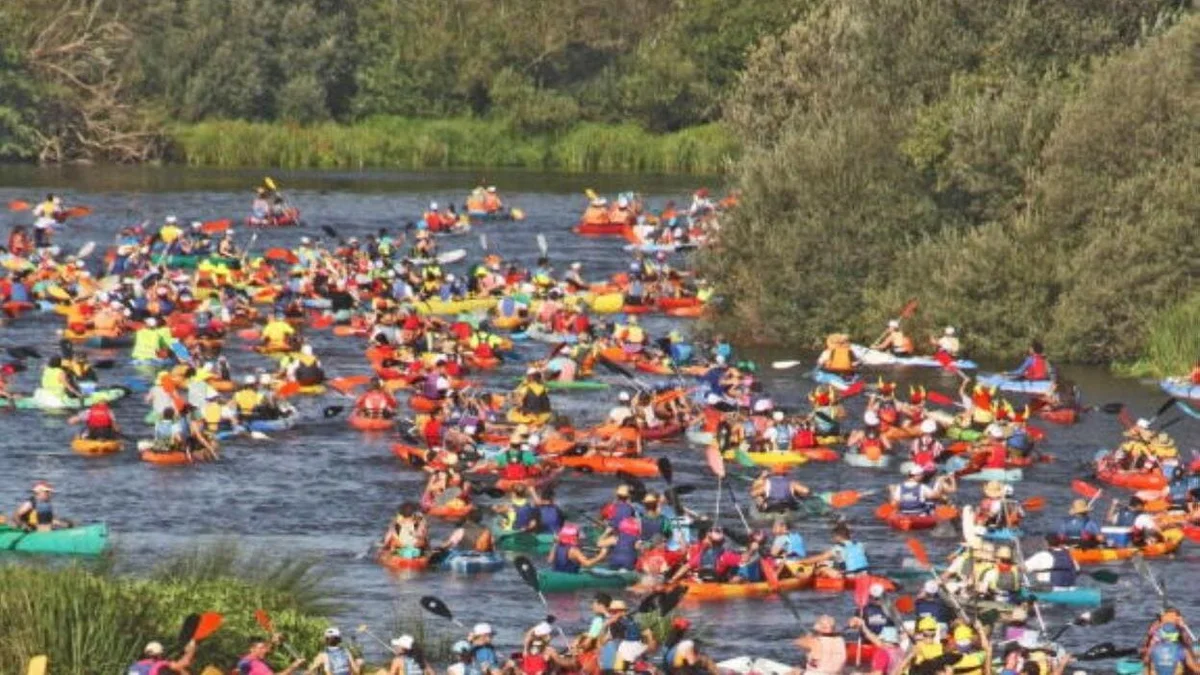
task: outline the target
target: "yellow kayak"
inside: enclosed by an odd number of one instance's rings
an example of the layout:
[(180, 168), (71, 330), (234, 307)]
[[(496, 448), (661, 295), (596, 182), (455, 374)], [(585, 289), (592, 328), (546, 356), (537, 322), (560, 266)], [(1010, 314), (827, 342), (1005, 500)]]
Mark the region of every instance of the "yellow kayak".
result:
[[(807, 463), (811, 459), (806, 455), (800, 452), (792, 452), (749, 452), (745, 453), (756, 466), (798, 466)], [(725, 451), (722, 456), (729, 461), (736, 461), (736, 454), (731, 451)]]
[(431, 314), (444, 315), (451, 315), (486, 311), (495, 307), (498, 303), (499, 299), (495, 297), (486, 297), (461, 300), (445, 301), (438, 299), (431, 299), (427, 301), (419, 301), (413, 304), (418, 314), (427, 315)]
[(71, 445), (72, 450), (77, 453), (87, 455), (103, 455), (112, 454), (121, 451), (123, 447), (123, 442), (119, 439), (86, 439), (81, 437), (77, 437), (72, 440)]
[(623, 309), (624, 303), (624, 294), (619, 292), (603, 294), (590, 294), (585, 296), (585, 300), (593, 312), (604, 314), (618, 313)]

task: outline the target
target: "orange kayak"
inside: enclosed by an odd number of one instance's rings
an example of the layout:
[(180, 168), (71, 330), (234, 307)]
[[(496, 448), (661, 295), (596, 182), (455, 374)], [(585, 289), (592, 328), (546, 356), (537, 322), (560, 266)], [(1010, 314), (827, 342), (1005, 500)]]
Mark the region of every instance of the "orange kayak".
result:
[[(684, 597), (685, 601), (703, 602), (729, 599), (763, 597), (775, 592), (768, 582), (739, 583), (704, 582), (699, 581), (686, 581), (682, 583), (689, 589)], [(779, 592), (792, 592), (812, 587), (815, 569), (809, 565), (798, 568), (798, 576), (779, 580)]]
[(369, 417), (363, 416), (355, 412), (350, 415), (349, 420), (349, 424), (356, 429), (364, 431), (383, 431), (391, 429), (395, 423), (395, 419)]
[(429, 413), (438, 409), (441, 405), (441, 401), (435, 399), (431, 399), (419, 394), (413, 393), (408, 400), (408, 404), (414, 411), (424, 413)]
[(615, 457), (599, 455), (584, 455), (580, 456), (563, 456), (555, 457), (552, 461), (564, 467), (573, 469), (588, 473), (614, 474), (623, 471), (635, 476), (645, 478), (651, 478), (659, 476), (659, 470), (655, 460), (641, 457)]
[(1163, 532), (1164, 540), (1141, 547), (1080, 549), (1074, 548), (1070, 549), (1071, 556), (1078, 564), (1101, 564), (1111, 562), (1117, 562), (1129, 559), (1139, 553), (1146, 557), (1160, 557), (1172, 554), (1179, 548), (1184, 536), (1181, 529), (1168, 529)]
[[(834, 575), (827, 576), (823, 575), (817, 575), (814, 581), (814, 590), (822, 592), (854, 592), (857, 582), (857, 577), (849, 577)], [(870, 575), (870, 584), (880, 584), (886, 591), (891, 592), (897, 589), (896, 583), (885, 577)]]
[(146, 450), (140, 453), (141, 460), (150, 463), (160, 465), (184, 465), (194, 463), (187, 453), (181, 451), (161, 452)]
[(381, 552), (377, 557), (377, 562), (384, 566), (394, 570), (422, 570), (428, 567), (428, 557), (412, 558), (406, 558), (395, 555), (389, 552)]
[(74, 452), (85, 455), (103, 455), (115, 453), (121, 451), (124, 443), (119, 439), (89, 439), (77, 437), (71, 440), (71, 447)]
[(1113, 469), (1103, 469), (1096, 472), (1097, 479), (1110, 485), (1138, 490), (1151, 489), (1161, 490), (1167, 486), (1168, 480), (1160, 471), (1125, 471)]
[(1073, 408), (1058, 408), (1060, 409), (1040, 410), (1036, 413), (1039, 418), (1056, 424), (1065, 425), (1070, 425), (1074, 424), (1078, 421), (1079, 413), (1077, 409)]

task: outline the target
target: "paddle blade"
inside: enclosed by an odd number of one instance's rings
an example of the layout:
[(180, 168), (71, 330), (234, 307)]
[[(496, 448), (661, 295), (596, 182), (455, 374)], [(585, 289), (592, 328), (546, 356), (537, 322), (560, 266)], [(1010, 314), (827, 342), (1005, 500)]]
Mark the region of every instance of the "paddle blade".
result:
[(668, 457), (659, 457), (657, 461), (657, 465), (662, 476), (665, 482), (669, 485), (673, 482), (673, 467)]
[(908, 595), (904, 595), (897, 598), (895, 604), (896, 609), (905, 614), (912, 614), (915, 610), (915, 601), (913, 597)]
[(711, 471), (719, 478), (723, 478), (726, 474), (724, 460), (716, 443), (709, 445), (706, 451), (706, 461)]
[(1156, 411), (1154, 417), (1156, 418), (1160, 416), (1164, 413), (1175, 403), (1175, 399), (1173, 397), (1166, 399), (1166, 400)]
[(945, 504), (936, 506), (934, 513), (938, 520), (944, 521), (953, 519), (958, 516), (958, 509), (953, 506)]
[(92, 208), (84, 206), (77, 206), (68, 209), (63, 213), (64, 218), (75, 218), (82, 217), (92, 214)]
[(1038, 511), (1044, 508), (1046, 502), (1044, 497), (1040, 496), (1034, 496), (1024, 501), (1022, 504), (1023, 509), (1027, 511)]
[(260, 608), (255, 610), (254, 617), (257, 624), (269, 633), (274, 633), (272, 622), (270, 617), (265, 610)]
[(875, 511), (876, 517), (880, 519), (885, 520), (892, 518), (896, 513), (898, 508), (896, 504), (888, 502), (880, 505)]
[(546, 256), (548, 253), (548, 246), (546, 238), (544, 235), (539, 233), (537, 236), (537, 244), (542, 256)]
[(300, 392), (301, 388), (300, 384), (295, 381), (289, 381), (278, 388), (276, 394), (281, 398), (287, 398), (295, 395)]
[(780, 589), (778, 574), (775, 559), (768, 557), (762, 557), (761, 564), (763, 575), (771, 591), (777, 593)]
[(12, 211), (22, 211), (27, 210), (32, 206), (28, 202), (21, 200), (13, 200), (8, 203), (8, 208)]
[(914, 297), (909, 300), (901, 309), (898, 315), (901, 319), (911, 318), (915, 313), (919, 307), (919, 303), (918, 298)]
[(937, 405), (948, 406), (952, 406), (956, 404), (955, 400), (949, 396), (936, 391), (926, 391), (926, 397), (928, 401)]
[(911, 537), (906, 540), (906, 545), (914, 557), (922, 568), (931, 568), (931, 563), (928, 554), (923, 544), (916, 538)]
[(1119, 414), (1126, 406), (1120, 402), (1110, 402), (1099, 407), (1099, 410), (1107, 414), (1114, 415)]
[(1088, 625), (1103, 625), (1112, 621), (1115, 617), (1115, 605), (1111, 604), (1104, 604), (1098, 608), (1085, 613)]
[(371, 380), (370, 376), (364, 375), (350, 376), (337, 378), (328, 382), (330, 387), (348, 396), (350, 392), (357, 387), (366, 385)]
[(855, 396), (863, 392), (865, 388), (865, 383), (861, 380), (853, 383), (840, 392), (843, 399)]
[(80, 247), (76, 254), (76, 258), (82, 259), (87, 258), (96, 249), (96, 243), (93, 241), (89, 241)]
[(528, 557), (522, 556), (517, 556), (513, 562), (514, 566), (525, 583), (535, 590), (539, 589), (536, 569)]
[(802, 362), (798, 360), (783, 360), (771, 362), (771, 366), (773, 369), (784, 370), (793, 368), (801, 364)]
[(323, 418), (328, 419), (337, 416), (343, 412), (345, 408), (344, 406), (336, 405), (331, 405), (323, 409)]
[(855, 577), (854, 596), (854, 603), (861, 613), (862, 609), (866, 606), (870, 596), (870, 587), (873, 579), (868, 575), (861, 574)]
[(216, 234), (225, 232), (232, 226), (232, 219), (223, 219), (221, 220), (207, 221), (201, 224), (201, 232), (205, 234)]
[(523, 210), (519, 208), (512, 208), (510, 211), (510, 215), (514, 221), (523, 221), (525, 218), (525, 214)]
[(687, 585), (681, 585), (661, 595), (658, 602), (658, 612), (662, 615), (666, 615), (672, 612), (689, 590)]
[(277, 191), (277, 185), (275, 181), (271, 177), (267, 176), (268, 177), (264, 177), (264, 185), (268, 188), (273, 191)]
[(854, 505), (858, 503), (862, 496), (860, 492), (853, 490), (846, 490), (838, 492), (831, 493), (825, 501), (833, 508), (846, 508)]
[(310, 325), (313, 329), (322, 330), (331, 326), (335, 322), (335, 317), (330, 314), (324, 314), (316, 317), (311, 320)]
[(286, 263), (293, 265), (299, 262), (298, 258), (291, 250), (284, 248), (270, 248), (264, 253), (264, 257), (269, 260)]
[(26, 672), (29, 675), (47, 675), (48, 671), (48, 656), (44, 655), (38, 655), (33, 657), (29, 660)]
[(659, 603), (659, 599), (664, 595), (663, 592), (654, 592), (644, 597), (636, 609), (636, 613), (650, 613), (656, 610)]
[(1116, 584), (1120, 579), (1120, 575), (1117, 573), (1110, 570), (1097, 570), (1089, 573), (1089, 575), (1095, 580), (1107, 584)]
[(261, 336), (261, 332), (256, 328), (248, 328), (237, 331), (237, 334), (240, 339), (251, 341), (257, 341)]
[(1071, 489), (1077, 494), (1089, 500), (1095, 499), (1100, 493), (1101, 489), (1082, 480), (1076, 479), (1071, 482)]
[(422, 596), (419, 601), (420, 606), (427, 611), (433, 614), (449, 620), (453, 620), (453, 615), (445, 603), (435, 596)]
[(735, 459), (741, 467), (752, 468), (756, 465), (755, 464), (752, 458), (745, 450), (739, 447), (734, 450)]
[(178, 644), (182, 645), (192, 640), (200, 623), (201, 617), (199, 613), (193, 613), (186, 616), (180, 628), (177, 640)]
[(221, 626), (224, 618), (222, 614), (215, 612), (206, 612), (200, 615), (200, 619), (197, 627), (192, 637), (192, 639), (198, 642), (203, 640), (215, 633)]

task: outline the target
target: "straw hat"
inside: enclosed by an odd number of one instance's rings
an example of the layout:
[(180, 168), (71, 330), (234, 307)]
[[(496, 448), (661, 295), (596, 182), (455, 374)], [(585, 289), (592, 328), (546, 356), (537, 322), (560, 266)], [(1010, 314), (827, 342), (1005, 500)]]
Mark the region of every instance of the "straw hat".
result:
[(1090, 513), (1090, 508), (1088, 502), (1082, 499), (1075, 499), (1072, 503), (1069, 512), (1070, 515), (1080, 515)]

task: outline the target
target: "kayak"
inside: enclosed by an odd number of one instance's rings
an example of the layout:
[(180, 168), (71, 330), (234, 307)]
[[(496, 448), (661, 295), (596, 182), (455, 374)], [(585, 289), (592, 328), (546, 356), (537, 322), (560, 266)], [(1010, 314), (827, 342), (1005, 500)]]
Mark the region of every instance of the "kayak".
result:
[(624, 307), (625, 301), (623, 293), (618, 292), (596, 295), (586, 296), (586, 301), (591, 311), (600, 314), (610, 314), (620, 312)]
[(676, 422), (672, 422), (652, 427), (646, 427), (641, 430), (641, 438), (648, 441), (669, 439), (681, 435), (685, 430), (683, 424)]
[(972, 442), (977, 441), (983, 438), (983, 431), (971, 428), (967, 428), (955, 426), (951, 426), (945, 429), (945, 436), (951, 440)]
[[(819, 575), (815, 577), (813, 588), (817, 591), (824, 592), (854, 592), (859, 577), (855, 576)], [(869, 575), (871, 585), (879, 584), (885, 591), (891, 592), (897, 590), (897, 584), (886, 577)]]
[(444, 301), (436, 298), (415, 303), (415, 307), (418, 314), (426, 315), (431, 314), (445, 315), (470, 314), (490, 310), (498, 304), (500, 298), (492, 297)]
[(395, 570), (417, 571), (427, 569), (429, 562), (429, 558), (425, 556), (414, 558), (409, 558), (393, 554), (389, 552), (381, 551), (376, 558), (378, 563), (390, 569)]
[(816, 383), (821, 384), (830, 385), (839, 390), (845, 390), (860, 380), (857, 375), (853, 376), (848, 379), (840, 375), (819, 369), (816, 369), (810, 372), (810, 376)]
[(1115, 486), (1137, 490), (1161, 490), (1167, 486), (1168, 480), (1161, 471), (1131, 471), (1106, 468), (1096, 470), (1096, 476), (1099, 481)]
[[(788, 675), (796, 670), (792, 666), (763, 658), (756, 658), (744, 656), (718, 662), (716, 666), (718, 673), (736, 675)], [(851, 644), (847, 644), (848, 649)], [(851, 659), (846, 662), (851, 663)]]
[(689, 427), (685, 433), (685, 437), (688, 443), (696, 445), (701, 445), (706, 446), (712, 444), (715, 439), (714, 432), (705, 431), (701, 428), (697, 427)]
[(1102, 547), (1085, 549), (1077, 548), (1070, 548), (1071, 557), (1079, 564), (1099, 564), (1122, 561), (1131, 558), (1139, 553), (1146, 557), (1160, 557), (1172, 554), (1178, 549), (1183, 539), (1183, 531), (1176, 529), (1170, 529), (1163, 532), (1164, 540), (1139, 547), (1130, 547), (1114, 548)]
[(493, 528), (493, 535), (497, 549), (504, 551), (542, 555), (548, 554), (555, 542), (555, 535), (551, 533), (512, 532)]
[(637, 582), (641, 576), (635, 572), (592, 569), (582, 571), (578, 573), (568, 573), (549, 570), (539, 570), (537, 574), (538, 590), (544, 593), (570, 592), (579, 590), (605, 588), (614, 588), (619, 589), (627, 587)]
[(349, 424), (356, 429), (363, 431), (383, 431), (391, 429), (395, 423), (395, 418), (382, 418), (362, 416), (356, 411), (349, 416)]
[(129, 347), (133, 345), (133, 339), (132, 335), (122, 335), (114, 336), (98, 335), (90, 333), (76, 333), (69, 330), (65, 330), (63, 335), (65, 338), (73, 341), (82, 342), (85, 347), (97, 349), (113, 349)]
[(642, 457), (616, 457), (600, 455), (584, 455), (576, 456), (564, 455), (552, 459), (558, 465), (587, 473), (614, 474), (622, 471), (641, 478), (653, 478), (659, 476), (659, 470), (655, 460)]
[(1191, 384), (1187, 378), (1169, 378), (1163, 380), (1159, 383), (1162, 390), (1171, 396), (1200, 402), (1200, 385), (1195, 384)]
[(1056, 424), (1065, 425), (1072, 425), (1078, 422), (1079, 416), (1079, 410), (1075, 408), (1068, 408), (1048, 409), (1044, 409), (1040, 410), (1036, 413), (1039, 418)]
[(121, 451), (123, 447), (123, 443), (121, 439), (89, 439), (77, 437), (71, 440), (71, 447), (74, 452), (85, 455), (103, 455), (112, 454)]
[(853, 452), (847, 452), (842, 457), (843, 461), (850, 466), (864, 468), (885, 468), (889, 466), (892, 459), (891, 455), (881, 454), (877, 459), (872, 459), (861, 453)]
[(962, 475), (961, 479), (965, 480), (980, 481), (996, 481), (1009, 483), (1023, 481), (1023, 469), (1019, 468), (995, 469), (997, 468), (985, 468), (978, 471)]
[(263, 228), (295, 226), (299, 224), (300, 211), (292, 206), (284, 209), (281, 213), (263, 218), (251, 216), (246, 219), (247, 226), (252, 227), (259, 227)]
[(587, 236), (623, 236), (629, 230), (629, 226), (625, 223), (615, 223), (611, 222), (597, 223), (587, 223), (581, 222), (572, 229), (577, 234)]
[[(782, 452), (746, 452), (745, 456), (749, 457), (754, 464), (760, 466), (799, 466), (805, 464), (809, 461), (809, 457), (799, 452), (784, 451)], [(727, 460), (737, 460), (738, 453), (731, 451), (725, 451), (722, 456)]]
[(748, 516), (751, 521), (770, 523), (774, 521), (779, 520), (789, 523), (801, 520), (810, 517), (821, 515), (824, 509), (820, 507), (813, 508), (809, 505), (814, 503), (818, 500), (804, 502), (796, 508), (782, 511), (774, 510), (765, 512), (759, 509), (757, 503), (752, 503), (749, 509)]
[(610, 389), (609, 383), (591, 380), (576, 380), (570, 381), (554, 380), (550, 380), (545, 383), (547, 389), (554, 391), (598, 391)]
[[(697, 602), (716, 601), (728, 599), (762, 597), (777, 592), (766, 582), (729, 583), (694, 581), (686, 581), (682, 583), (689, 589), (683, 599)], [(796, 566), (799, 574), (793, 577), (779, 579), (778, 592), (784, 593), (802, 590), (813, 585), (814, 569), (811, 565)]]
[(1049, 392), (1053, 385), (1053, 380), (1032, 380), (1014, 379), (1005, 374), (980, 374), (976, 379), (978, 385), (1003, 391), (1027, 394), (1044, 394)]
[(516, 339), (529, 339), (552, 344), (562, 343), (569, 344), (575, 344), (578, 340), (577, 334), (564, 332), (563, 333), (549, 332), (537, 326), (532, 326), (521, 332), (515, 333), (509, 337)]
[[(899, 366), (940, 368), (944, 365), (933, 357), (919, 356), (900, 356), (861, 345), (853, 344), (851, 349), (855, 357), (865, 366)], [(961, 359), (950, 362), (950, 367), (962, 370), (973, 370), (978, 368), (977, 364), (973, 361), (965, 359)]]
[(140, 459), (145, 462), (160, 465), (185, 465), (193, 463), (194, 460), (190, 458), (188, 454), (182, 451), (167, 451), (143, 450), (140, 454)]
[(109, 546), (107, 525), (101, 523), (54, 530), (47, 532), (29, 532), (16, 528), (0, 525), (0, 551), (12, 551), (25, 553), (95, 556), (100, 554)]
[(877, 508), (875, 513), (876, 517), (884, 521), (893, 529), (904, 531), (934, 529), (940, 522), (957, 518), (959, 513), (956, 508), (952, 515), (944, 513), (941, 519), (936, 512), (921, 514), (904, 514), (889, 508), (891, 504), (885, 504)]
[[(825, 462), (832, 462), (840, 460), (843, 454), (830, 447), (817, 446), (817, 447), (793, 449), (789, 452), (799, 453), (807, 457), (810, 461)], [(819, 441), (824, 442), (829, 439), (818, 439)], [(832, 442), (836, 442), (836, 436), (834, 439)]]
[[(69, 410), (76, 410), (102, 402), (108, 403), (121, 399), (126, 395), (128, 390), (122, 387), (112, 387), (99, 390), (85, 396), (82, 400), (50, 394), (39, 388), (30, 396), (18, 399), (15, 404), (16, 409), (36, 409), (46, 411)], [(14, 405), (7, 399), (0, 399), (0, 408)]]
[(1078, 587), (1065, 590), (1028, 591), (1027, 595), (1040, 602), (1075, 607), (1099, 607), (1102, 601), (1102, 594), (1099, 589)]
[(295, 415), (274, 419), (267, 419), (249, 420), (244, 425), (249, 431), (264, 432), (281, 431), (289, 429), (295, 424)]

